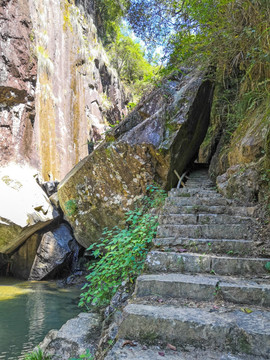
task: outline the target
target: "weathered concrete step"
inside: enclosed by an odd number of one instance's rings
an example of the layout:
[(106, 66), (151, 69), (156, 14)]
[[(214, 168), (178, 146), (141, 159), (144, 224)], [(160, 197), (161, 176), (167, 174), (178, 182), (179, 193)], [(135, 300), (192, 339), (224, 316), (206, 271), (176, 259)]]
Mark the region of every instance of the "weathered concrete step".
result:
[(251, 232), (246, 224), (231, 224), (231, 226), (219, 224), (201, 225), (191, 225), (165, 224), (163, 225), (159, 225), (157, 231), (157, 237), (175, 237), (198, 238), (221, 239), (227, 238), (228, 239), (242, 239), (247, 238), (251, 239)]
[(213, 196), (217, 198), (221, 198), (223, 196), (214, 190), (208, 189), (203, 189), (199, 187), (196, 188), (189, 188), (173, 189), (168, 193), (168, 197), (172, 198), (173, 197), (183, 197), (200, 196), (204, 197)]
[(196, 188), (201, 187), (203, 189), (212, 189), (216, 186), (214, 184), (205, 182), (189, 182), (189, 181), (185, 183), (185, 189), (188, 188)]
[(141, 297), (157, 295), (163, 298), (184, 298), (199, 301), (213, 301), (218, 298), (230, 302), (239, 304), (258, 305), (266, 307), (270, 307), (270, 284), (260, 283), (254, 281), (228, 277), (224, 276), (202, 275), (195, 275), (176, 273), (171, 273), (167, 274), (157, 274), (143, 275), (138, 277), (136, 287), (136, 297)]
[(199, 213), (201, 214), (205, 213), (216, 214), (224, 214), (240, 216), (253, 216), (257, 208), (253, 207), (230, 206), (220, 206), (198, 205), (188, 206), (178, 205), (172, 205), (168, 200), (163, 209), (163, 213), (166, 214), (184, 214), (182, 213), (191, 214), (195, 214)]
[(184, 253), (151, 251), (148, 255), (145, 263), (147, 271), (151, 273), (158, 272), (178, 272), (185, 273), (183, 272), (192, 273), (211, 273), (221, 275), (252, 276), (259, 276), (268, 274), (268, 273), (265, 267), (266, 263), (270, 261), (270, 259), (260, 258), (247, 258), (210, 255), (211, 254), (201, 255), (194, 253)]
[(190, 177), (186, 178), (186, 183), (189, 182), (194, 183), (192, 182), (201, 183), (206, 183), (206, 182), (210, 184), (214, 184), (209, 178), (208, 176), (188, 176)]
[(224, 214), (196, 214), (171, 214), (163, 215), (159, 216), (159, 225), (168, 224), (188, 224), (192, 225), (205, 224), (248, 224), (252, 225), (254, 222), (252, 218), (248, 217), (235, 216)]
[(156, 238), (152, 241), (156, 247), (163, 247), (167, 251), (174, 251), (179, 246), (182, 248), (194, 253), (204, 253), (208, 254), (211, 253), (233, 255), (240, 255), (245, 256), (251, 253), (253, 245), (253, 241), (249, 240), (243, 240), (221, 239), (197, 239), (177, 237), (169, 237), (165, 238)]
[(116, 343), (105, 358), (105, 360), (150, 360), (158, 360), (163, 358), (167, 360), (235, 360), (259, 360), (263, 359), (253, 355), (236, 355), (231, 353), (227, 353), (209, 350), (207, 351), (196, 349), (192, 346), (186, 351), (182, 350), (179, 346), (175, 351), (171, 350), (166, 346), (162, 347), (158, 346), (148, 346), (144, 344), (137, 343), (133, 341), (131, 345), (127, 344), (125, 339), (119, 339)]
[(119, 333), (119, 337), (122, 338), (157, 344), (159, 341), (164, 344), (168, 343), (183, 347), (190, 345), (200, 348), (206, 348), (219, 349), (219, 351), (230, 351), (246, 353), (270, 359), (270, 312), (264, 311), (255, 311), (249, 314), (244, 313), (239, 310), (221, 314), (211, 313), (203, 309), (180, 307), (175, 307), (166, 305), (162, 306), (155, 306), (139, 304), (130, 304), (124, 309), (123, 320), (120, 326)]
[(187, 181), (185, 182), (188, 183), (205, 183), (210, 185), (214, 185), (214, 183), (208, 178), (210, 177), (200, 176), (194, 177), (196, 176), (192, 177), (188, 177)]
[(233, 204), (232, 200), (226, 199), (222, 197), (193, 197), (173, 197), (175, 198), (168, 197), (165, 202), (165, 205), (189, 206), (199, 205), (210, 206), (229, 206)]

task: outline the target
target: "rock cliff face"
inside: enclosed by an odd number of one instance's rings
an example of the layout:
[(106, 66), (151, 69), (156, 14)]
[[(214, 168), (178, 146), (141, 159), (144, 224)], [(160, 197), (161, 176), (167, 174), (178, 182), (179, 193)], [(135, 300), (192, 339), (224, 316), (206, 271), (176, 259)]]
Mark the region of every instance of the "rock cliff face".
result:
[(123, 215), (142, 194), (146, 192), (147, 185), (155, 181), (165, 188), (169, 188), (177, 183), (176, 170), (180, 175), (187, 165), (196, 158), (199, 147), (206, 133), (209, 122), (213, 86), (211, 82), (195, 71), (188, 70), (174, 75), (160, 87), (144, 98), (130, 115), (107, 135), (105, 140), (94, 152), (79, 163), (66, 177), (60, 184), (58, 188), (58, 194), (61, 206), (67, 219), (73, 227), (75, 237), (82, 246), (87, 247), (99, 238), (104, 227), (112, 227), (120, 221)]
[(210, 175), (217, 180), (217, 185), (220, 191), (227, 197), (232, 198), (236, 198), (245, 203), (263, 203), (268, 201), (270, 176), (269, 172), (270, 164), (270, 144), (269, 140), (270, 134), (269, 107), (268, 103), (262, 103), (254, 109), (249, 110), (244, 113), (236, 129), (231, 136), (230, 141), (226, 140), (226, 134), (221, 123), (220, 125), (213, 116), (207, 137), (200, 150), (200, 161), (205, 162), (210, 162)]
[(1, 2), (1, 34), (0, 45), (2, 50), (0, 84), (0, 146), (1, 154), (0, 165), (11, 162), (27, 162), (42, 172), (44, 180), (62, 179), (67, 172), (80, 160), (88, 154), (88, 143), (100, 140), (106, 128), (106, 117), (113, 123), (121, 118), (125, 111), (125, 96), (116, 74), (110, 67), (105, 53), (97, 38), (96, 29), (92, 19), (83, 6), (87, 6), (90, 13), (91, 7), (89, 2), (77, 2), (78, 8), (73, 1), (61, 0), (10, 0)]
[(33, 51), (30, 35), (32, 31), (32, 27), (28, 1), (10, 0), (8, 1), (1, 1), (0, 10), (0, 47), (1, 51), (0, 64), (0, 165), (6, 164), (11, 161), (21, 162), (26, 160), (32, 164), (37, 164), (37, 158), (34, 146), (34, 129), (35, 107), (35, 93), (37, 74), (37, 63)]
[[(0, 262), (6, 265), (6, 259), (12, 255), (8, 260), (10, 272), (24, 278), (28, 277), (42, 234), (32, 235), (52, 222), (58, 214), (32, 175), (41, 172), (43, 180), (60, 180), (83, 158), (92, 150), (95, 144), (103, 138), (109, 122), (114, 123), (125, 115), (125, 95), (115, 71), (111, 68), (104, 50), (97, 36), (97, 31), (92, 17), (94, 13), (93, 2), (89, 0), (74, 1), (70, 0), (5, 0), (0, 2), (0, 46), (1, 50), (0, 63), (0, 196), (0, 253), (9, 254)], [(43, 276), (51, 272), (53, 267), (49, 258)], [(56, 262), (61, 260), (60, 251), (55, 251)], [(10, 174), (9, 169), (15, 169), (15, 173)], [(71, 252), (77, 252), (72, 247)]]

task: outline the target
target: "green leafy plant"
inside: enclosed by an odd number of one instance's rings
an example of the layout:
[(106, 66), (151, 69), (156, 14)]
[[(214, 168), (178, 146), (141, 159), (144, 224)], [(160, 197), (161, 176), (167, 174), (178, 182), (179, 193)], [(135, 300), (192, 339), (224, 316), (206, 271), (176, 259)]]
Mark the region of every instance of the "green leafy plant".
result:
[(270, 262), (267, 262), (265, 265), (266, 270), (270, 272)]
[(92, 244), (88, 250), (91, 250), (93, 255), (97, 260), (89, 266), (90, 273), (86, 276), (87, 282), (82, 289), (86, 291), (82, 295), (78, 306), (95, 306), (99, 307), (106, 306), (124, 280), (128, 283), (133, 283), (138, 275), (142, 272), (147, 254), (152, 240), (155, 236), (158, 223), (157, 216), (149, 212), (150, 208), (158, 207), (162, 205), (166, 196), (165, 192), (153, 186), (147, 188), (149, 196), (144, 197), (140, 207), (126, 213), (125, 220), (126, 224), (125, 228), (120, 229), (117, 225), (112, 229), (104, 229), (103, 236), (98, 243)]
[(40, 348), (38, 346), (37, 350), (34, 350), (34, 351), (30, 353), (25, 355), (24, 360), (50, 360), (51, 358), (51, 356), (45, 356)]
[(94, 360), (94, 356), (89, 352), (91, 351), (87, 349), (85, 353), (79, 356), (79, 358), (71, 358), (68, 360), (78, 360), (82, 359), (89, 360)]
[(72, 199), (65, 202), (64, 206), (68, 214), (68, 216), (71, 216), (75, 214), (77, 210), (78, 209), (76, 200)]

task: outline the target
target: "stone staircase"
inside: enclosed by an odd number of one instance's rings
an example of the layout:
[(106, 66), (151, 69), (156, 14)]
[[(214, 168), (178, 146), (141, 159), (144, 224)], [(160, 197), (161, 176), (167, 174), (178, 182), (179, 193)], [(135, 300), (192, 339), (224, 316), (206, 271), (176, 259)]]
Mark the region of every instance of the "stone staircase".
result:
[(204, 359), (230, 360), (235, 359), (270, 359), (270, 278), (265, 266), (269, 259), (251, 257), (255, 223), (252, 217), (255, 208), (240, 206), (217, 193), (208, 177), (207, 169), (198, 169), (190, 174), (185, 188), (171, 190), (165, 204), (159, 223), (157, 237), (154, 241), (155, 248), (149, 253), (146, 261), (147, 273), (137, 279), (136, 290), (131, 302), (124, 308), (123, 319), (119, 329), (119, 340), (106, 358), (110, 360), (123, 359)]

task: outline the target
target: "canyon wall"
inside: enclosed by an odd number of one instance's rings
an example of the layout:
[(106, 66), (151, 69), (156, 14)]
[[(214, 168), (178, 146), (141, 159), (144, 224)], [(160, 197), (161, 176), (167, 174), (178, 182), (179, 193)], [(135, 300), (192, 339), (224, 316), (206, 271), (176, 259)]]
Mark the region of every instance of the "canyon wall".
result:
[(2, 50), (0, 83), (0, 147), (1, 153), (0, 166), (6, 165), (11, 162), (29, 164), (40, 171), (44, 180), (61, 180), (72, 167), (89, 153), (89, 149), (102, 138), (108, 126), (108, 122), (114, 123), (122, 118), (125, 113), (125, 95), (115, 71), (111, 69), (105, 52), (97, 37), (97, 32), (91, 16), (91, 2), (83, 1), (51, 0), (8, 0), (1, 3), (1, 36), (0, 45)]

